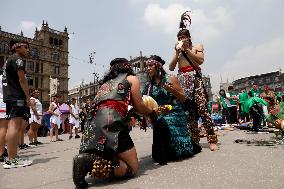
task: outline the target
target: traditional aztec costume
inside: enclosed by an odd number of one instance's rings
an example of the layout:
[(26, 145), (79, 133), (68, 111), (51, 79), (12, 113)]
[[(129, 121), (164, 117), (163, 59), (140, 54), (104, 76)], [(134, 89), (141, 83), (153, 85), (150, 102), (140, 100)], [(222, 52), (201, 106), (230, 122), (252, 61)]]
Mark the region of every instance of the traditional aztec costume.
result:
[[(217, 137), (214, 132), (213, 125), (210, 114), (208, 108), (208, 102), (206, 90), (203, 83), (201, 69), (198, 65), (194, 65), (183, 49), (178, 58), (178, 62), (185, 62), (189, 66), (179, 68), (178, 78), (186, 95), (187, 99), (184, 105), (186, 112), (187, 110), (188, 117), (189, 129), (192, 138), (194, 142), (199, 143), (200, 139), (200, 131), (198, 127), (198, 121), (199, 117), (202, 117), (203, 125), (207, 133), (207, 139), (209, 143), (213, 143), (217, 144)], [(191, 25), (191, 18), (186, 12), (181, 15), (180, 28), (182, 29), (178, 32), (178, 36), (182, 35), (186, 35), (190, 37), (189, 29), (186, 29), (186, 24), (187, 20)]]
[(270, 114), (266, 116), (266, 120), (267, 122), (272, 124), (273, 125), (278, 129), (281, 130), (283, 136), (284, 134), (284, 102), (280, 102), (278, 105), (274, 105), (273, 108), (270, 108)]
[(162, 80), (160, 85), (153, 81), (149, 82), (146, 86), (143, 93), (148, 95), (152, 97), (157, 102), (159, 106), (170, 105), (174, 108), (167, 114), (162, 114), (158, 117), (156, 122), (153, 128), (153, 137), (152, 154), (153, 160), (161, 164), (166, 164), (168, 160), (175, 160), (183, 158), (192, 156), (193, 154), (201, 151), (200, 147), (193, 144), (190, 136), (189, 135), (186, 117), (181, 103), (177, 101), (175, 96), (163, 88), (163, 84), (170, 83), (170, 75), (166, 74), (162, 75), (161, 73), (162, 65), (159, 61), (149, 59), (147, 62), (150, 62), (156, 65), (158, 75)]
[[(120, 73), (116, 78), (108, 80), (100, 88), (95, 98), (95, 105), (92, 112), (91, 111), (92, 116), (88, 116), (89, 118), (84, 130), (79, 152), (79, 155), (75, 156), (73, 160), (73, 181), (77, 187), (86, 187), (87, 185), (84, 177), (90, 172), (95, 178), (103, 178), (111, 176), (115, 167), (119, 166), (119, 161), (116, 155), (117, 153), (121, 153), (130, 149), (134, 146), (132, 139), (130, 138), (128, 124), (129, 119), (127, 115), (128, 111), (128, 105), (131, 101), (130, 96), (130, 85), (127, 80), (127, 73)], [(132, 174), (131, 168), (129, 166), (124, 177), (126, 178), (131, 176)]]

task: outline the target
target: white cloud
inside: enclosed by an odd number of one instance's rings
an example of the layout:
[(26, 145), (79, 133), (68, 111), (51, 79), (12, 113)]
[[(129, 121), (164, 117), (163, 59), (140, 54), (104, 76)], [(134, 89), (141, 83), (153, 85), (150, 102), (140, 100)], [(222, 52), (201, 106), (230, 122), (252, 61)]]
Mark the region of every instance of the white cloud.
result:
[(264, 73), (265, 73), (277, 70), (281, 67), (283, 71), (284, 59), (283, 53), (284, 45), (284, 37), (279, 37), (269, 41), (265, 43), (254, 46), (250, 46), (242, 48), (234, 55), (232, 60), (226, 62), (222, 69), (223, 74), (235, 79), (242, 77)]
[(147, 24), (153, 28), (156, 28), (167, 33), (175, 33), (178, 29), (179, 22), (181, 13), (187, 10), (191, 10), (192, 25), (191, 27), (195, 38), (205, 40), (215, 39), (221, 36), (223, 29), (230, 25), (231, 21), (231, 15), (229, 11), (224, 7), (218, 7), (214, 9), (207, 11), (200, 9), (193, 10), (189, 7), (185, 6), (181, 4), (172, 4), (165, 8), (163, 8), (158, 4), (149, 4), (145, 10), (144, 15), (144, 19)]
[(21, 25), (20, 26), (22, 30), (29, 30), (33, 29), (34, 30), (36, 26), (36, 23), (32, 21), (21, 21)]
[(186, 10), (190, 10), (190, 8), (179, 4), (173, 4), (164, 9), (159, 6), (161, 5), (157, 4), (149, 4), (146, 8), (144, 14), (144, 19), (148, 25), (149, 24), (151, 27), (155, 27), (159, 29), (168, 33), (176, 32), (178, 26), (181, 13), (185, 12)]
[(220, 69), (218, 69), (218, 72), (210, 73), (210, 77), (212, 86), (214, 92), (219, 92), (219, 85), (221, 81), (221, 77), (223, 82), (231, 82), (240, 78), (254, 75), (258, 75), (263, 73), (267, 73), (279, 70), (279, 68), (284, 71), (284, 58), (283, 54), (284, 44), (284, 37), (278, 37), (271, 40), (261, 44), (244, 47), (239, 50), (233, 55), (231, 60), (227, 61), (222, 67), (220, 64)]
[(20, 24), (20, 30), (23, 31), (24, 36), (31, 37), (31, 39), (34, 35), (35, 29), (37, 27), (39, 29), (41, 28), (41, 24), (38, 24), (38, 26), (35, 22), (31, 21), (21, 21)]

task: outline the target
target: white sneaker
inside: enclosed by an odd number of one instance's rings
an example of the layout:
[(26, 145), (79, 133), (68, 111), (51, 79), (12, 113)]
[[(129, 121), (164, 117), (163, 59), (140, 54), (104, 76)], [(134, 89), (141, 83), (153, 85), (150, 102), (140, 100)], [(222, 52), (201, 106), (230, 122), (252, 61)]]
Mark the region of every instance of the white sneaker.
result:
[(32, 162), (33, 161), (24, 159), (18, 158), (16, 158), (12, 160), (8, 160), (3, 164), (3, 168), (5, 169), (8, 169), (22, 167), (28, 166), (32, 164)]

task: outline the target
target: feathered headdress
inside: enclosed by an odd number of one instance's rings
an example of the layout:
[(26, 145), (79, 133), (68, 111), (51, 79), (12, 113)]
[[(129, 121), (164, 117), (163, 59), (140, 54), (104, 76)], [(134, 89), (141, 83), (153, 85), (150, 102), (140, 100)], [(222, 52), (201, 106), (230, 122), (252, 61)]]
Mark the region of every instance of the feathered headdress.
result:
[(186, 28), (189, 27), (191, 24), (191, 18), (189, 14), (192, 11), (188, 11), (184, 12), (181, 16), (181, 18), (179, 26), (180, 30), (177, 35), (178, 36), (183, 35), (181, 34), (185, 34), (189, 36), (190, 36), (189, 30)]
[(181, 16), (180, 24), (179, 28), (184, 29), (186, 29), (187, 25), (187, 21), (189, 23), (188, 28), (191, 24), (191, 18), (189, 14), (189, 12), (190, 12), (192, 11), (188, 11), (184, 12)]

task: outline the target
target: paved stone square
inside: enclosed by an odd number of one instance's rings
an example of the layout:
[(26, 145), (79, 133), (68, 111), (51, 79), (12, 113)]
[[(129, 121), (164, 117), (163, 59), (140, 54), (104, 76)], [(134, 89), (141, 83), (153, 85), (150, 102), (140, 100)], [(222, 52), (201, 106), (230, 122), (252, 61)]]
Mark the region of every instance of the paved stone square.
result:
[[(272, 145), (268, 142), (260, 143), (256, 141), (269, 141), (273, 140), (273, 134), (269, 133), (253, 134), (238, 130), (232, 131), (219, 131), (219, 142), (220, 149), (214, 153), (210, 151), (204, 137), (201, 141), (203, 148), (202, 152), (191, 158), (175, 162), (171, 162), (164, 166), (160, 166), (154, 163), (151, 158), (152, 130), (150, 129), (145, 132), (138, 128), (134, 128), (131, 134), (137, 149), (140, 169), (137, 176), (131, 180), (123, 181), (97, 181), (91, 178), (87, 178), (90, 188), (141, 189), (192, 189), (223, 189), (234, 188), (251, 189), (255, 188), (262, 189), (279, 189), (284, 188), (284, 145)], [(78, 153), (80, 139), (74, 139), (68, 140), (68, 134), (63, 134), (62, 137), (65, 141), (49, 143), (49, 137), (39, 138), (44, 144), (39, 146), (33, 147), (26, 150), (21, 150), (19, 154), (33, 160), (34, 164), (28, 167), (8, 170), (0, 169), (0, 188), (3, 189), (71, 189), (75, 187), (72, 181), (72, 157)], [(252, 141), (252, 144), (242, 143), (234, 143), (235, 139), (243, 139)]]

